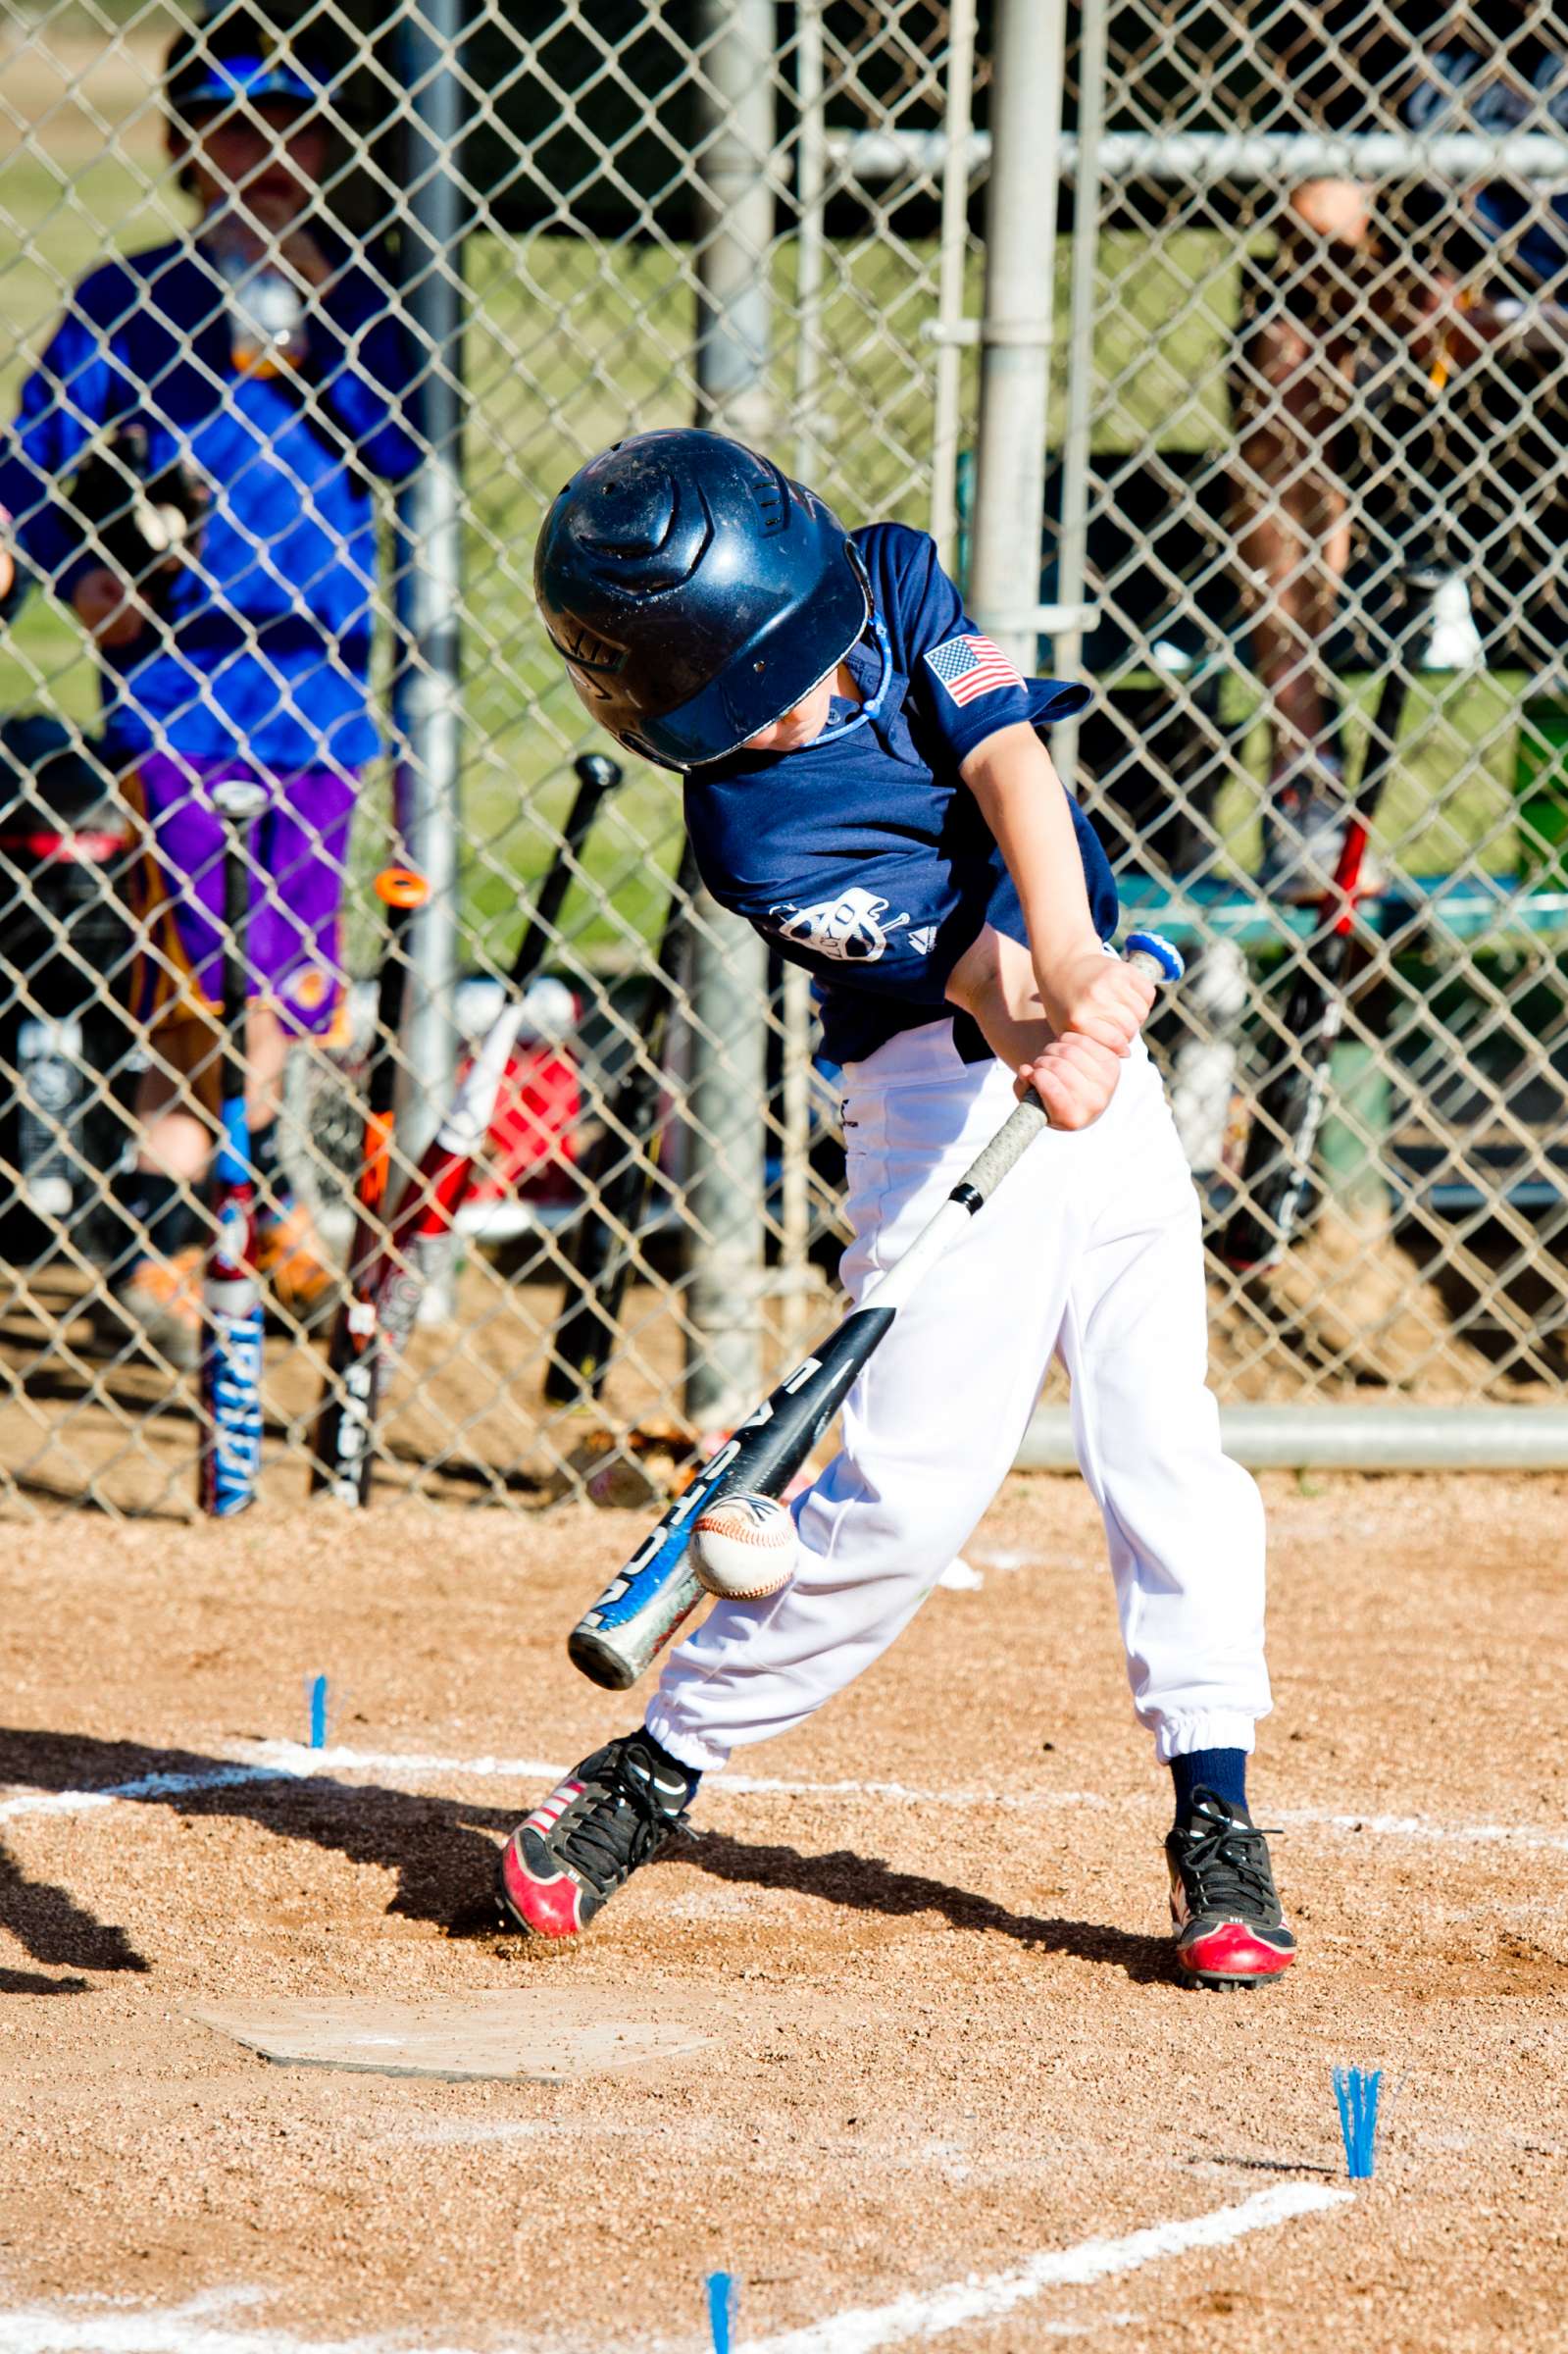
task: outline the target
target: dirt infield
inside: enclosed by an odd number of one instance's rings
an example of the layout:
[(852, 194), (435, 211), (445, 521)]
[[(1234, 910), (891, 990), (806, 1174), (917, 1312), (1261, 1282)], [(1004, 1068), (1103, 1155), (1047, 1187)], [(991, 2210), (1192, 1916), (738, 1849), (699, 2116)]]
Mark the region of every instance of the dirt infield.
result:
[[(739, 2343), (775, 2354), (852, 2354), (928, 2341), (958, 2354), (1021, 2354), (1064, 2336), (1108, 2348), (1479, 2348), (1568, 2346), (1568, 1763), (1561, 1705), (1565, 1482), (1470, 1479), (1273, 1485), (1276, 1698), (1253, 1783), (1305, 1955), (1293, 1980), (1258, 1996), (1201, 1996), (1169, 1983), (1159, 1854), (1166, 1795), (1128, 1712), (1091, 1509), (1076, 1482), (1015, 1478), (970, 1551), (984, 1588), (936, 1595), (894, 1654), (803, 1735), (747, 1756), (701, 1797), (698, 1838), (637, 1877), (579, 1951), (542, 1955), (497, 1935), (486, 1898), (495, 1842), (542, 1782), (630, 1715), (566, 1665), (561, 1638), (584, 1592), (641, 1531), (639, 1515), (572, 1509), (541, 1522), (404, 1505), (361, 1518), (278, 1505), (221, 1530), (70, 1517), (0, 1531), (8, 1729), (0, 1734), (0, 2025), (4, 2025), (0, 2354), (309, 2354), (309, 2350), (699, 2354), (708, 2272), (740, 2276)], [(579, 2081), (464, 2084), (274, 2067), (193, 2020), (201, 2009), (338, 1994), (407, 1999), (533, 1989), (701, 2028), (706, 2050)], [(1329, 2074), (1337, 2062), (1386, 2068), (1393, 2089), (1373, 2182), (1348, 2193)], [(303, 1741), (311, 1674), (327, 1673), (333, 1715), (324, 1756), (261, 1745)]]

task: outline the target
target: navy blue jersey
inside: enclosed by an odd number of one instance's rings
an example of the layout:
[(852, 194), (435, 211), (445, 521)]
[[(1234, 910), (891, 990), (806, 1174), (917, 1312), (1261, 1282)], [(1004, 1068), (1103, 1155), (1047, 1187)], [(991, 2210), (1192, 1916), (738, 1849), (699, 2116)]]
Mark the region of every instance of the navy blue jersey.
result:
[[(685, 780), (684, 817), (704, 883), (718, 901), (743, 917), (816, 979), (826, 1053), (835, 1063), (857, 1061), (901, 1031), (953, 1015), (944, 988), (956, 963), (986, 924), (1023, 943), (1027, 936), (1017, 892), (980, 808), (959, 778), (960, 763), (986, 738), (1022, 720), (1039, 725), (1077, 713), (1092, 698), (1087, 687), (1019, 677), (970, 621), (928, 535), (886, 522), (852, 534), (870, 576), (875, 624), (846, 659), (864, 702), (835, 697), (829, 727), (810, 746), (772, 756), (742, 750)], [(1119, 905), (1109, 864), (1087, 818), (1071, 805), (1095, 927), (1105, 940), (1115, 931)], [(966, 1016), (959, 1043), (973, 1059), (986, 1052)]]

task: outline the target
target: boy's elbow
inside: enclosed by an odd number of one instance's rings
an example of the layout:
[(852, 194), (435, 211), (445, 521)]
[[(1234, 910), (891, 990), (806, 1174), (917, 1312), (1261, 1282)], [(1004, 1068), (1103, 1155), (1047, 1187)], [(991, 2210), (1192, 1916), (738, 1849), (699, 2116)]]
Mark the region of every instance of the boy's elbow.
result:
[(978, 1018), (983, 1008), (996, 999), (1000, 980), (998, 936), (987, 924), (954, 965), (946, 983), (944, 994), (947, 1001)]

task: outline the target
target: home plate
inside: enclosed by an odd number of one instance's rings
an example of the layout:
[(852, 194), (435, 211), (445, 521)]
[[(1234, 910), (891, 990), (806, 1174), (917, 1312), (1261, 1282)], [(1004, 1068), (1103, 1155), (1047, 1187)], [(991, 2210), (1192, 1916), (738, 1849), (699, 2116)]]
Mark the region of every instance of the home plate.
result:
[(513, 2079), (553, 2082), (682, 2057), (708, 2046), (714, 2037), (681, 2021), (627, 2018), (624, 1999), (588, 1988), (573, 1992), (504, 1992), (394, 2002), (378, 1997), (313, 1998), (193, 2010), (187, 2016), (279, 2065), (307, 2066), (449, 2080)]

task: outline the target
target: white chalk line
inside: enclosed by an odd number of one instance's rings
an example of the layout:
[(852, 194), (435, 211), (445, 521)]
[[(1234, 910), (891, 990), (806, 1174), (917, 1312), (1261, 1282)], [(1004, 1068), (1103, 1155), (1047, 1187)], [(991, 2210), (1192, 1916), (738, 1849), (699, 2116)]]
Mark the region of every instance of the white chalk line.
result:
[(0, 2311), (0, 2354), (474, 2354), (472, 2349), (416, 2342), (405, 2336), (305, 2339), (285, 2330), (233, 2328), (217, 2317), (263, 2301), (268, 2292), (255, 2288), (206, 2291), (173, 2308), (127, 2308), (96, 2298), (66, 2306)]
[(1319, 2184), (1288, 2182), (1203, 2216), (1155, 2226), (1114, 2240), (1092, 2239), (1066, 2250), (1043, 2251), (1016, 2271), (951, 2284), (930, 2293), (910, 2293), (887, 2305), (845, 2312), (810, 2327), (743, 2344), (737, 2354), (876, 2354), (879, 2349), (931, 2339), (967, 2323), (994, 2320), (1052, 2288), (1087, 2285), (1191, 2250), (1225, 2246), (1254, 2231), (1353, 2201), (1351, 2192)]
[[(1227, 2246), (1249, 2233), (1352, 2202), (1352, 2192), (1324, 2185), (1290, 2181), (1199, 2217), (1152, 2226), (1118, 2239), (1091, 2239), (1066, 2249), (1041, 2251), (1016, 2270), (906, 2294), (881, 2307), (849, 2310), (803, 2328), (742, 2343), (736, 2354), (878, 2354), (881, 2349), (932, 2339), (967, 2323), (993, 2320), (1054, 2288), (1087, 2286), (1188, 2252)], [(131, 2309), (94, 2299), (72, 2306), (0, 2311), (0, 2354), (472, 2354), (472, 2350), (415, 2340), (406, 2335), (307, 2340), (289, 2331), (228, 2328), (221, 2316), (261, 2300), (263, 2290), (238, 2289), (201, 2294), (173, 2309)], [(1043, 2334), (1088, 2333), (1084, 2323), (1044, 2324)], [(511, 2342), (510, 2354), (534, 2354), (536, 2340)], [(1124, 2326), (1129, 2317), (1118, 2312), (1089, 2327)]]
[[(245, 1751), (252, 1761), (187, 1773), (154, 1773), (103, 1789), (31, 1792), (0, 1802), (0, 1821), (32, 1815), (78, 1814), (123, 1801), (157, 1800), (269, 1781), (332, 1781), (336, 1773), (369, 1772), (414, 1780), (431, 1776), (517, 1781), (525, 1786), (558, 1780), (572, 1768), (560, 1762), (487, 1756), (467, 1759), (437, 1754), (382, 1752), (277, 1741), (248, 1743)], [(936, 1790), (891, 1781), (846, 1780), (816, 1782), (724, 1772), (704, 1777), (704, 1794), (831, 1800), (867, 1798), (948, 1811), (982, 1810), (1023, 1812), (1112, 1808), (1103, 1794), (1073, 1791), (1001, 1794), (985, 1790)], [(1267, 1809), (1284, 1825), (1426, 1843), (1505, 1845), (1522, 1851), (1568, 1853), (1568, 1836), (1540, 1832), (1525, 1824), (1445, 1821), (1425, 1817), (1345, 1813), (1301, 1809)]]
[(35, 1815), (78, 1814), (123, 1801), (161, 1799), (205, 1791), (284, 1778), (276, 1766), (236, 1766), (191, 1773), (160, 1772), (96, 1791), (36, 1792), (0, 1802), (0, 1821)]
[(1449, 1824), (1415, 1816), (1339, 1814), (1287, 1809), (1274, 1811), (1283, 1825), (1300, 1824), (1351, 1833), (1366, 1833), (1420, 1842), (1463, 1841), (1481, 1843), (1501, 1843), (1533, 1850), (1568, 1852), (1568, 1837), (1535, 1832), (1527, 1826), (1486, 1822)]
[[(999, 1794), (988, 1791), (946, 1791), (911, 1786), (897, 1781), (848, 1780), (813, 1782), (733, 1773), (729, 1769), (704, 1776), (703, 1789), (741, 1796), (778, 1796), (819, 1798), (881, 1798), (895, 1803), (954, 1808), (1033, 1811), (1040, 1807), (1108, 1808), (1103, 1794), (1081, 1792)], [(527, 1782), (561, 1779), (573, 1767), (557, 1762), (488, 1757), (474, 1759), (369, 1752), (346, 1748), (316, 1750), (291, 1742), (264, 1742), (247, 1745), (255, 1760), (289, 1774), (322, 1769), (504, 1778)]]

